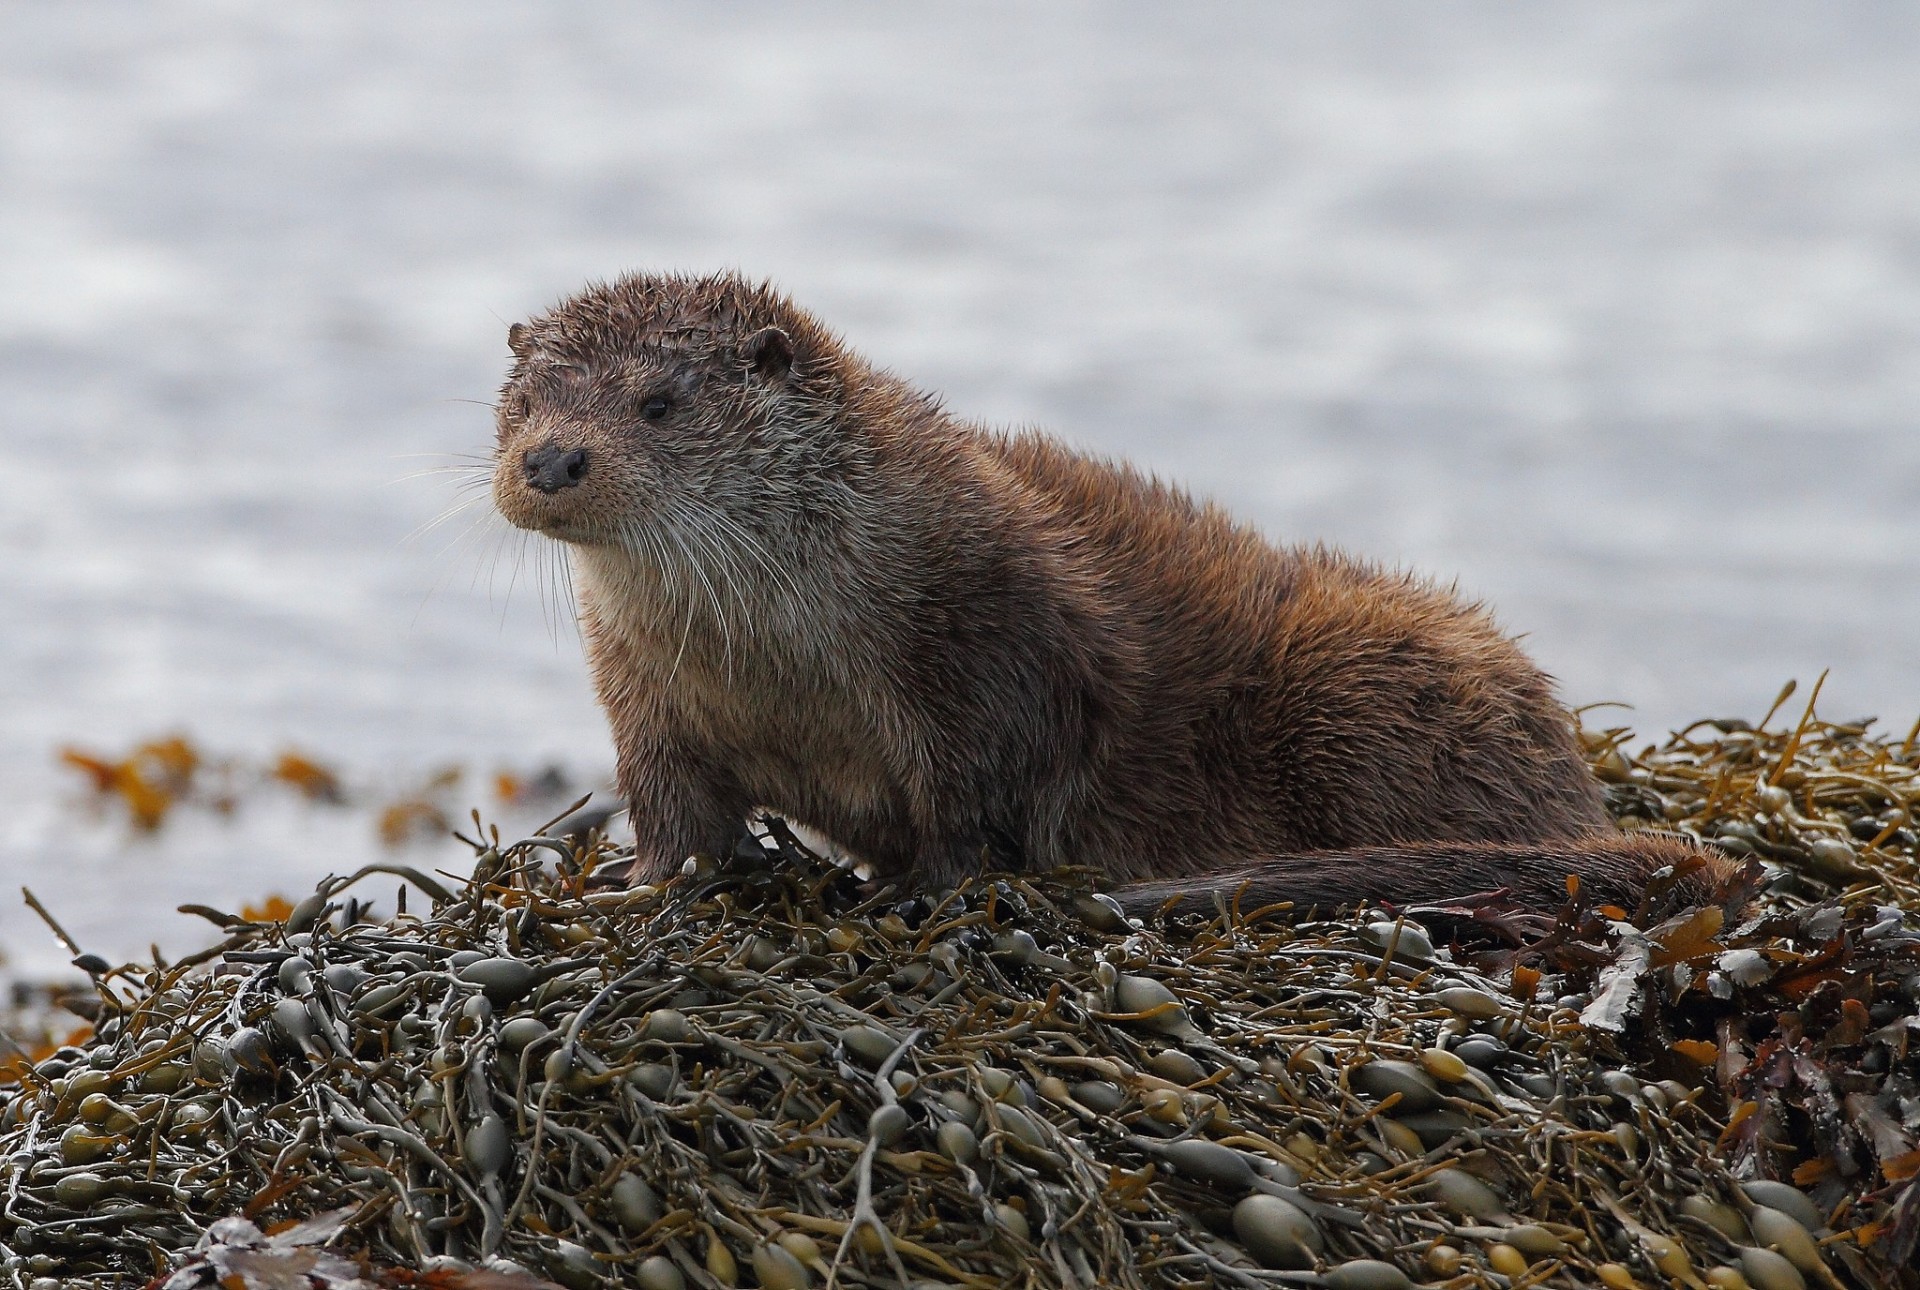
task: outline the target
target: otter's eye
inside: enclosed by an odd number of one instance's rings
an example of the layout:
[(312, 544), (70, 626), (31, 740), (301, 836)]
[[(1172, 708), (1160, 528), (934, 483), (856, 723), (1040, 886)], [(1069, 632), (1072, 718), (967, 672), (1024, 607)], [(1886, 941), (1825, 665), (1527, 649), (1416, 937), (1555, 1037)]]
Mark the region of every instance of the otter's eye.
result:
[(641, 411), (642, 418), (650, 422), (658, 421), (665, 417), (672, 407), (672, 400), (665, 395), (655, 395), (642, 404)]

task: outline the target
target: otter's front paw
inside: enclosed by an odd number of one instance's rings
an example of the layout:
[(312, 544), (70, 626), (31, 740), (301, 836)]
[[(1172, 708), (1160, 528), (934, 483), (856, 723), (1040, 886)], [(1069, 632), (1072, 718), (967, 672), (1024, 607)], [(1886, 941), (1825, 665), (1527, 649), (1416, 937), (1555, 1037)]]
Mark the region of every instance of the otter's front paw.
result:
[(660, 884), (683, 873), (691, 855), (686, 853), (675, 854), (655, 849), (637, 850), (627, 870), (626, 878), (629, 885)]

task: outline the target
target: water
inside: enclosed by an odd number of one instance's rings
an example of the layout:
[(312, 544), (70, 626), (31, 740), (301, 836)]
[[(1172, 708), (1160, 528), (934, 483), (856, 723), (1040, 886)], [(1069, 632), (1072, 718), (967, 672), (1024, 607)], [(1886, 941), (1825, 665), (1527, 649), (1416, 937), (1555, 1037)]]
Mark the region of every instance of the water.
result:
[[(364, 825), (285, 805), (129, 847), (117, 829), (75, 821), (52, 749), (68, 740), (110, 747), (168, 728), (259, 756), (294, 741), (385, 781), (449, 759), (605, 767), (611, 756), (575, 642), (538, 593), (551, 564), (488, 524), (407, 537), (457, 500), (449, 475), (412, 476), (485, 447), (507, 324), (595, 277), (633, 267), (740, 268), (774, 277), (876, 358), (984, 418), (1038, 422), (1088, 447), (1129, 455), (1219, 497), (1279, 538), (1321, 538), (1452, 579), (1492, 603), (1578, 701), (1623, 700), (1649, 733), (1700, 714), (1762, 712), (1783, 680), (1831, 670), (1822, 710), (1905, 723), (1920, 713), (1920, 506), (1920, 80), (1920, 12), (1892, 5), (1622, 4), (1584, 11), (1431, 3), (1312, 5), (528, 6), (476, 0), (271, 7), (177, 0), (49, 5), (0, 3), (0, 392), (0, 889), (31, 882), (89, 947), (116, 954), (196, 942), (196, 925), (153, 910), (298, 890), (364, 847)], [(0, 947), (29, 966), (61, 958), (32, 915), (0, 897)]]

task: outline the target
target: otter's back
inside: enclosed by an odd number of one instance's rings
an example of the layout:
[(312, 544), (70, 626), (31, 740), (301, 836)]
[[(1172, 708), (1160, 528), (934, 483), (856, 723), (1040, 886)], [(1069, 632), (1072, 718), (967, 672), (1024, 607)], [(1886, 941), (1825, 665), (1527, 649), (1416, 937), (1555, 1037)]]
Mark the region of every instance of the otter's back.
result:
[(1423, 841), (1520, 841), (1574, 837), (1605, 825), (1597, 790), (1577, 749), (1571, 717), (1553, 696), (1551, 682), (1478, 606), (1418, 578), (1316, 547), (1277, 548), (1218, 509), (1131, 468), (1083, 456), (1037, 434), (989, 437), (994, 455), (1032, 491), (1032, 503), (1110, 599), (1109, 621), (1130, 634), (1146, 667), (1133, 679), (1130, 728), (1117, 732), (1076, 836), (1105, 855), (1070, 858), (1111, 868), (1124, 853), (1138, 856), (1139, 875), (1202, 871), (1239, 856)]

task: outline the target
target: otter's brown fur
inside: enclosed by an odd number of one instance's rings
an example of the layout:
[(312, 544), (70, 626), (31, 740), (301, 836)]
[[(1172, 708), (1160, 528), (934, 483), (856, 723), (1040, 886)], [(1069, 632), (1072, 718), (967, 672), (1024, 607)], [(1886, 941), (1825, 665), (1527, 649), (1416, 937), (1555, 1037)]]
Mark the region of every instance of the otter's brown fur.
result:
[(1215, 507), (1127, 466), (1074, 452), (1042, 434), (992, 431), (948, 414), (934, 398), (871, 366), (778, 292), (736, 276), (639, 275), (591, 288), (509, 333), (515, 360), (500, 400), (495, 500), (508, 520), (571, 543), (589, 661), (611, 725), (638, 838), (636, 877), (658, 880), (696, 851), (721, 852), (757, 806), (805, 821), (886, 875), (933, 886), (991, 867), (1087, 866), (1135, 888), (1134, 903), (1252, 880), (1263, 897), (1324, 903), (1445, 898), (1505, 885), (1556, 905), (1572, 870), (1609, 898), (1628, 899), (1653, 869), (1693, 854), (1684, 844), (1615, 834), (1549, 680), (1481, 609), (1421, 579), (1317, 547), (1278, 549)]

